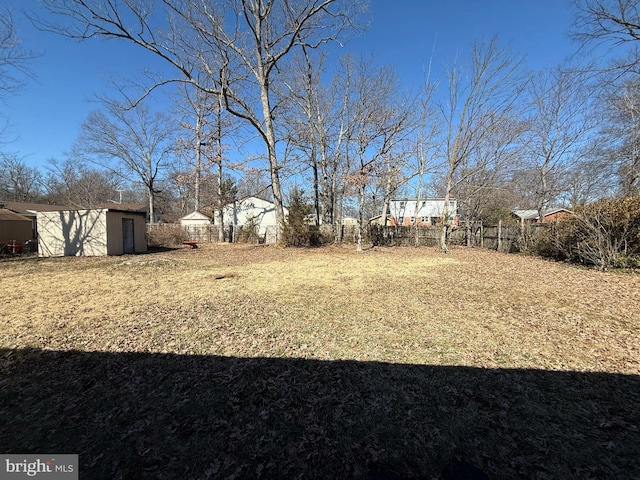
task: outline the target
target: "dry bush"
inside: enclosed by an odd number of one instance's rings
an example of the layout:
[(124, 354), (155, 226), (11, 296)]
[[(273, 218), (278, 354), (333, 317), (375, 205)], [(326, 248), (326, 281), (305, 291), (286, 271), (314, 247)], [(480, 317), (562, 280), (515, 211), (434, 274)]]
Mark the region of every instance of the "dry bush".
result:
[(604, 199), (576, 209), (571, 217), (552, 225), (538, 237), (535, 249), (539, 255), (597, 267), (602, 270), (613, 268), (631, 268), (640, 266), (640, 196)]
[(303, 192), (294, 188), (289, 208), (289, 213), (282, 225), (282, 241), (284, 245), (297, 247), (320, 246), (331, 242), (332, 238), (326, 238), (322, 233), (318, 225), (309, 224), (309, 218), (313, 210), (312, 206), (306, 203)]
[(176, 225), (154, 225), (149, 228), (147, 232), (147, 243), (149, 247), (167, 247), (180, 245), (185, 241), (189, 241), (189, 235), (184, 229)]
[(239, 227), (237, 232), (236, 241), (240, 243), (251, 243), (255, 244), (260, 242), (259, 227), (259, 220), (254, 216), (248, 218), (246, 222), (243, 226)]

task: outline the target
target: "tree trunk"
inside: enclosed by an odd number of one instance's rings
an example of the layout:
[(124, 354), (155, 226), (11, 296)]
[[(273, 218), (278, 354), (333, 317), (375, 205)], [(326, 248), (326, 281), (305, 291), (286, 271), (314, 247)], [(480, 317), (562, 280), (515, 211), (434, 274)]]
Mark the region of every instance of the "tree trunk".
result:
[(217, 188), (218, 205), (215, 213), (216, 217), (216, 222), (219, 226), (218, 231), (218, 241), (223, 244), (224, 241), (224, 229), (223, 224), (224, 220), (223, 215), (224, 202), (223, 195), (222, 166), (221, 159), (218, 163)]
[(453, 171), (450, 168), (449, 174), (447, 175), (445, 191), (443, 211), (442, 222), (443, 222), (440, 241), (441, 250), (445, 253), (449, 252), (448, 246), (449, 214), (449, 201), (451, 196), (452, 182)]
[(259, 75), (261, 94), (261, 99), (264, 122), (264, 138), (268, 153), (270, 172), (274, 201), (276, 225), (276, 236), (279, 242), (281, 235), (282, 224), (284, 220), (284, 212), (281, 186), (279, 176), (279, 168), (276, 151), (276, 143), (271, 109), (270, 106), (270, 95), (268, 83), (264, 70), (264, 66), (260, 62), (259, 69)]
[(218, 208), (216, 213), (218, 218), (217, 221), (219, 226), (218, 233), (218, 241), (223, 244), (224, 240), (224, 231), (223, 224), (224, 220), (223, 215), (224, 201), (223, 194), (224, 196), (223, 187), (223, 164), (222, 127), (222, 100), (221, 96), (218, 96), (217, 125), (216, 124), (217, 132), (216, 138), (217, 148), (217, 162), (218, 166), (217, 185)]
[(363, 251), (362, 243), (363, 231), (363, 225), (364, 215), (363, 213), (365, 197), (365, 186), (361, 186), (359, 189), (359, 219), (358, 226), (357, 249), (358, 253)]
[(148, 187), (149, 207), (149, 223), (153, 224), (156, 223), (155, 220), (154, 197), (154, 193), (152, 185)]
[(194, 189), (194, 210), (199, 212), (200, 206), (200, 191), (201, 169), (201, 158), (202, 136), (202, 129), (201, 120), (199, 112), (196, 115), (195, 135), (196, 145), (196, 152), (195, 150), (196, 158), (195, 170)]

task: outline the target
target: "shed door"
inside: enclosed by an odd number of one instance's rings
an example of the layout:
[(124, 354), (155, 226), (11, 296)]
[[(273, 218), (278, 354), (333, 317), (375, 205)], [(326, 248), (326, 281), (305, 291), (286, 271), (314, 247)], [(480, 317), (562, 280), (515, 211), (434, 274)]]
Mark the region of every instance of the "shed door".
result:
[(123, 254), (130, 254), (135, 252), (134, 231), (134, 223), (133, 219), (129, 218), (123, 218), (122, 221), (123, 243)]

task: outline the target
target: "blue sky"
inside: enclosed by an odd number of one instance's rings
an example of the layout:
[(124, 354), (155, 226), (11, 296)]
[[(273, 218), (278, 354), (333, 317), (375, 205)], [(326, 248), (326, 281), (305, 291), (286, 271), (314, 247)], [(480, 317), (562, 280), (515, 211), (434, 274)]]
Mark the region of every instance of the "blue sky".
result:
[[(442, 67), (453, 63), (457, 55), (464, 59), (474, 42), (497, 35), (504, 44), (509, 43), (515, 51), (526, 56), (526, 63), (530, 68), (541, 69), (561, 62), (577, 48), (568, 35), (573, 17), (569, 0), (373, 0), (370, 5), (370, 27), (364, 34), (350, 42), (343, 50), (373, 55), (378, 63), (394, 65), (407, 87), (420, 85), (435, 45), (433, 72), (436, 77), (442, 73)], [(95, 104), (90, 101), (96, 93), (105, 93), (107, 78), (139, 76), (143, 66), (154, 67), (155, 59), (145, 52), (123, 42), (99, 40), (80, 42), (36, 30), (19, 12), (15, 11), (18, 34), (27, 48), (43, 54), (30, 64), (36, 78), (28, 81), (20, 92), (0, 105), (1, 112), (9, 119), (10, 130), (5, 139), (16, 139), (3, 147), (4, 151), (17, 153), (31, 166), (42, 166), (51, 158), (62, 159), (73, 144), (82, 121)], [(38, 9), (37, 0), (9, 0), (11, 6)]]

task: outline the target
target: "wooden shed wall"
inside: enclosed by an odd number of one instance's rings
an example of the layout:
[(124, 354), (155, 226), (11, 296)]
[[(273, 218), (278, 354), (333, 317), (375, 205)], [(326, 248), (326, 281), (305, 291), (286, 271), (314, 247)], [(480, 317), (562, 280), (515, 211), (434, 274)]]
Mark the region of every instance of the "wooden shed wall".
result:
[(75, 211), (37, 212), (38, 230), (38, 249), (40, 257), (57, 256), (99, 256), (107, 254), (107, 239), (106, 210), (79, 210)]
[(107, 211), (107, 255), (120, 255), (124, 254), (123, 232), (123, 219), (132, 219), (134, 227), (134, 245), (135, 253), (142, 253), (147, 251), (146, 232), (146, 219), (144, 214), (141, 215), (127, 212), (117, 211)]
[(25, 218), (24, 220), (0, 220), (0, 245), (10, 242), (14, 240), (20, 243), (22, 243), (32, 239), (33, 233), (32, 224), (31, 220)]

